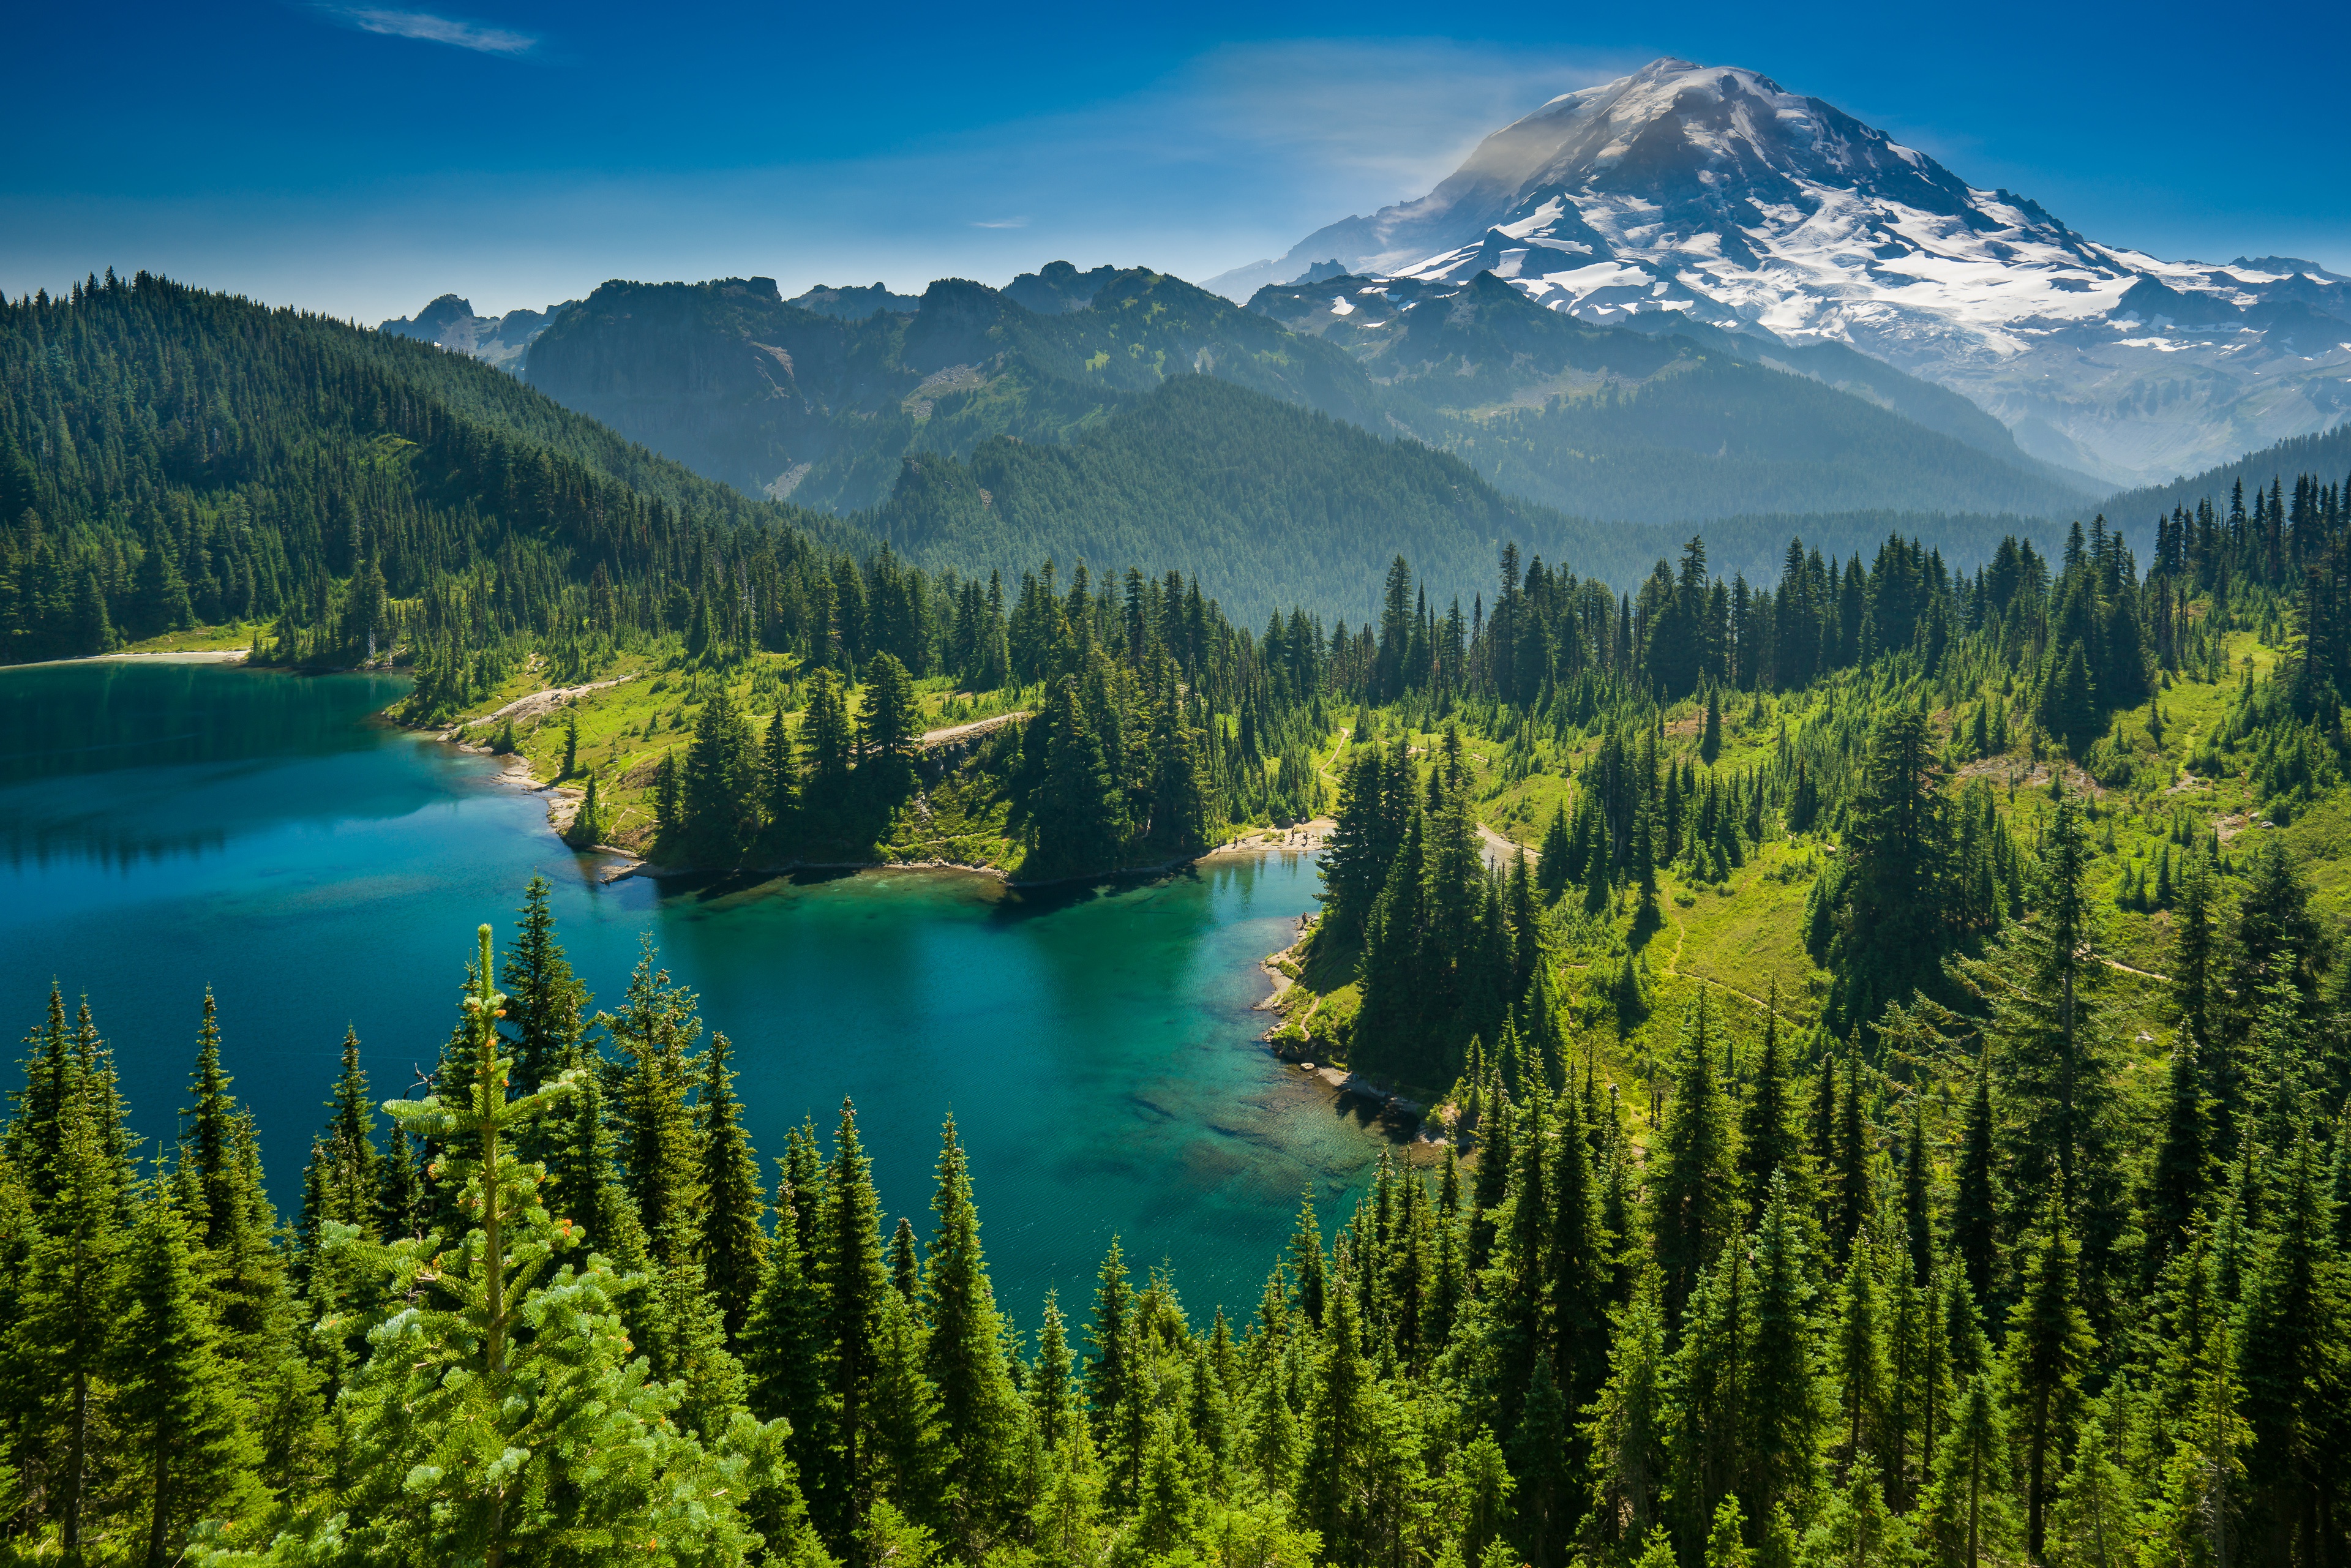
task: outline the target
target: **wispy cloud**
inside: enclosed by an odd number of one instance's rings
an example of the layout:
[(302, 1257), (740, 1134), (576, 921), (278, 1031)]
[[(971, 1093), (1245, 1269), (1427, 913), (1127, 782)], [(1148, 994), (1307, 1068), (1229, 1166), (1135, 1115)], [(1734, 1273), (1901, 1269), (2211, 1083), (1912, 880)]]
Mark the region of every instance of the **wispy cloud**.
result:
[(531, 51), (540, 41), (535, 36), (488, 25), (421, 12), (368, 6), (324, 5), (320, 11), (345, 25), (370, 33), (444, 44), (475, 52), (518, 57)]
[(1559, 94), (1610, 79), (1639, 65), (1638, 58), (1583, 51), (1531, 51), (1426, 39), (1303, 39), (1230, 46), (1200, 57), (1168, 84), (1176, 129), (1187, 125), (1196, 145), (1228, 155), (1241, 148), (1326, 178), (1388, 183), (1410, 195), (1456, 166), (1479, 138)]
[(1025, 215), (1007, 218), (974, 221), (970, 226), (987, 229), (1016, 229), (1027, 227), (1030, 220)]

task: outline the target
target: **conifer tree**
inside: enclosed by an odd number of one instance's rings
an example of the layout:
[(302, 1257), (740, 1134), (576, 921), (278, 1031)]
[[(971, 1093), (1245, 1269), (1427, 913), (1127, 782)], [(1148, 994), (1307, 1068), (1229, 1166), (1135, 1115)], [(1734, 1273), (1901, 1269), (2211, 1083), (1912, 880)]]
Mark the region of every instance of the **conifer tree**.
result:
[(1975, 1375), (1956, 1406), (1951, 1433), (1942, 1447), (1932, 1492), (1925, 1511), (1929, 1534), (1937, 1543), (1941, 1560), (1960, 1568), (1977, 1568), (1991, 1554), (2004, 1556), (2008, 1535), (2005, 1483), (2007, 1431), (1991, 1373)]
[(936, 1531), (945, 1521), (946, 1474), (950, 1455), (938, 1392), (923, 1371), (929, 1336), (915, 1302), (892, 1288), (881, 1292), (865, 1461), (875, 1501), (868, 1535), (858, 1545), (874, 1558), (887, 1555), (879, 1550), (885, 1511), (894, 1511), (923, 1529)]
[(383, 1252), (396, 1312), (372, 1333), (372, 1353), (344, 1394), (343, 1419), (353, 1438), (337, 1513), (309, 1524), (300, 1562), (531, 1561), (559, 1550), (617, 1556), (643, 1542), (632, 1561), (701, 1562), (747, 1552), (753, 1539), (736, 1502), (756, 1486), (783, 1487), (780, 1427), (757, 1427), (745, 1416), (710, 1449), (664, 1419), (679, 1398), (628, 1363), (625, 1333), (610, 1303), (615, 1281), (600, 1260), (556, 1265), (577, 1244), (576, 1227), (549, 1218), (538, 1202), (538, 1168), (514, 1157), (512, 1133), (574, 1085), (569, 1074), (520, 1099), (509, 1100), (496, 1020), (506, 999), (492, 988), (491, 931), (484, 925), (459, 1061), (439, 1092), (421, 1103), (390, 1102), (385, 1109), (440, 1145), (463, 1194), (456, 1207), (472, 1224), (467, 1235), (395, 1243)]
[(674, 1261), (663, 1249), (695, 1234), (704, 1198), (693, 1112), (687, 1098), (698, 1067), (693, 1049), (703, 1029), (694, 995), (672, 984), (668, 973), (656, 967), (656, 955), (648, 937), (619, 1014), (599, 1014), (596, 1022), (607, 1030), (623, 1058), (617, 1069), (613, 1107), (621, 1132), (620, 1164), (644, 1232), (658, 1257)]
[(1602, 1540), (1621, 1543), (1642, 1540), (1659, 1521), (1660, 1498), (1667, 1479), (1666, 1440), (1668, 1415), (1666, 1400), (1667, 1334), (1663, 1275), (1652, 1266), (1638, 1274), (1629, 1304), (1617, 1315), (1608, 1380), (1587, 1414), (1583, 1434), (1591, 1455), (1593, 1510)]
[(796, 826), (799, 798), (799, 770), (785, 714), (779, 706), (771, 718), (764, 734), (760, 768), (766, 821), (771, 838), (789, 841)]
[(1359, 1560), (1374, 1523), (1368, 1516), (1370, 1472), (1376, 1462), (1377, 1420), (1374, 1373), (1362, 1354), (1352, 1292), (1332, 1292), (1322, 1362), (1307, 1421), (1309, 1437), (1299, 1482), (1298, 1509), (1302, 1521), (1321, 1535), (1326, 1553), (1340, 1561)]
[(721, 677), (698, 716), (680, 780), (684, 850), (691, 864), (717, 869), (735, 867), (758, 835), (760, 800), (758, 768), (749, 726)]
[(850, 775), (852, 746), (845, 699), (831, 669), (820, 667), (810, 681), (799, 739), (806, 759), (805, 770), (810, 801), (828, 808), (838, 804)]
[(2078, 1249), (2064, 1211), (2053, 1199), (2043, 1211), (2022, 1267), (2019, 1298), (2010, 1315), (2007, 1349), (2009, 1385), (2018, 1406), (2020, 1457), (2025, 1487), (2027, 1549), (2037, 1561), (2043, 1548), (2048, 1507), (2055, 1493), (2063, 1439), (2070, 1429), (2083, 1373), (2095, 1347), (2082, 1312), (2077, 1269)]
[(101, 1057), (78, 1040), (50, 1064), (57, 1077), (42, 1088), (49, 1122), (37, 1130), (44, 1148), (37, 1231), (29, 1249), (28, 1270), (8, 1357), (11, 1364), (38, 1377), (45, 1390), (38, 1442), (47, 1475), (47, 1509), (68, 1562), (79, 1559), (94, 1463), (91, 1440), (110, 1371), (118, 1267), (123, 1245), (124, 1171), (114, 1155), (107, 1069)]
[(665, 750), (657, 768), (654, 795), (656, 838), (667, 839), (684, 831), (686, 821), (683, 800), (682, 779), (674, 750)]
[(116, 1343), (118, 1412), (141, 1497), (147, 1568), (160, 1568), (175, 1560), (187, 1530), (199, 1517), (227, 1515), (254, 1501), (259, 1452), (236, 1388), (236, 1368), (222, 1345), (185, 1222), (169, 1200), (168, 1187), (161, 1184), (141, 1207), (140, 1221), (129, 1243), (123, 1305)]
[(2199, 1056), (2215, 1042), (2215, 1011), (2220, 999), (2216, 968), (2217, 926), (2216, 891), (2210, 859), (2199, 851), (2189, 857), (2179, 882), (2173, 922), (2173, 1000), (2180, 1028)]
[(2145, 1203), (2147, 1240), (2142, 1274), (2150, 1284), (2182, 1239), (2206, 1196), (2208, 1155), (2202, 1074), (2193, 1048), (2184, 1030), (2168, 1061), (2161, 1132), (2148, 1176)]
[(912, 1222), (907, 1217), (900, 1216), (885, 1252), (885, 1262), (892, 1286), (901, 1299), (911, 1303), (916, 1301), (920, 1291), (921, 1270)]
[(760, 1288), (747, 1325), (744, 1352), (747, 1403), (760, 1420), (784, 1419), (789, 1429), (789, 1451), (799, 1477), (810, 1515), (820, 1532), (831, 1534), (843, 1504), (836, 1490), (826, 1490), (839, 1479), (829, 1459), (836, 1434), (829, 1405), (825, 1301), (802, 1246), (801, 1230), (792, 1212), (796, 1204), (813, 1204), (815, 1194), (795, 1194), (787, 1181), (778, 1192), (776, 1233), (766, 1251)]
[(1866, 1236), (1857, 1238), (1848, 1256), (1837, 1295), (1832, 1354), (1834, 1374), (1838, 1386), (1842, 1433), (1838, 1447), (1844, 1483), (1861, 1474), (1880, 1472), (1883, 1466), (1882, 1438), (1890, 1395), (1882, 1295), (1876, 1249)]
[(367, 1077), (360, 1066), (359, 1041), (354, 1029), (348, 1028), (341, 1051), (341, 1070), (329, 1107), (332, 1113), (323, 1142), (325, 1155), (323, 1215), (338, 1222), (365, 1228), (372, 1226), (380, 1206), (377, 1177), (378, 1154), (373, 1142), (373, 1113), (368, 1100)]
[(1577, 1511), (1572, 1490), (1575, 1478), (1573, 1408), (1553, 1375), (1549, 1356), (1538, 1355), (1509, 1450), (1517, 1503), (1513, 1536), (1535, 1568), (1563, 1562)]
[(729, 1429), (735, 1416), (747, 1410), (747, 1381), (740, 1363), (731, 1352), (719, 1301), (708, 1289), (704, 1268), (695, 1260), (692, 1239), (679, 1236), (660, 1249), (664, 1261), (652, 1269), (644, 1298), (631, 1316), (653, 1377), (673, 1388), (680, 1396), (673, 1414), (678, 1425), (706, 1440), (715, 1441)]
[(1288, 1252), (1290, 1270), (1296, 1284), (1297, 1297), (1294, 1306), (1307, 1322), (1319, 1328), (1322, 1321), (1326, 1285), (1326, 1267), (1320, 1228), (1313, 1208), (1311, 1188), (1301, 1196), (1299, 1218), (1293, 1230)]
[(1725, 1496), (1716, 1511), (1708, 1531), (1703, 1561), (1705, 1568), (1747, 1568), (1755, 1554), (1745, 1545), (1743, 1528), (1744, 1521), (1736, 1493)]
[(1753, 1291), (1744, 1235), (1735, 1233), (1700, 1279), (1686, 1311), (1682, 1334), (1669, 1367), (1671, 1421), (1668, 1441), (1678, 1533), (1693, 1546), (1702, 1542), (1719, 1502), (1743, 1480), (1748, 1468), (1744, 1444), (1751, 1424), (1746, 1408), (1748, 1353), (1753, 1338)]
[(830, 1485), (838, 1504), (829, 1544), (850, 1568), (864, 1568), (863, 1544), (868, 1517), (875, 1499), (875, 1382), (881, 1372), (883, 1295), (889, 1288), (881, 1253), (879, 1201), (857, 1131), (853, 1106), (844, 1098), (827, 1177), (819, 1230), (820, 1252), (813, 1261), (825, 1310), (824, 1327), (831, 1386), (829, 1405), (837, 1425)]
[(1133, 1364), (1131, 1323), (1136, 1299), (1124, 1266), (1120, 1239), (1114, 1236), (1097, 1273), (1097, 1290), (1088, 1340), (1092, 1348), (1083, 1373), (1086, 1402), (1096, 1442), (1107, 1449), (1113, 1448), (1115, 1418), (1122, 1408), (1134, 1401), (1131, 1385), (1138, 1374)]
[(2012, 1128), (2007, 1156), (2009, 1198), (2020, 1214), (2037, 1214), (2053, 1195), (2065, 1207), (2076, 1232), (2091, 1246), (2091, 1266), (2101, 1269), (2111, 1235), (2120, 1228), (2106, 1150), (2113, 1113), (2112, 1043), (2101, 999), (2107, 970), (2091, 953), (2093, 907), (2086, 891), (2088, 841), (2076, 797), (2061, 798), (2043, 840), (2039, 874), (2031, 915), (2011, 925), (1987, 957), (1960, 962), (1967, 984), (1991, 1009), (1991, 1042), (2000, 1057), (2006, 1111)]
[[(804, 1118), (800, 1126), (787, 1130), (787, 1150), (784, 1164), (784, 1186), (789, 1190), (792, 1218), (799, 1232), (804, 1260), (817, 1257), (819, 1226), (824, 1186), (824, 1164), (811, 1118)], [(783, 1213), (783, 1205), (777, 1206), (779, 1218)]]
[(601, 798), (598, 777), (591, 771), (589, 776), (586, 789), (580, 807), (564, 836), (564, 841), (575, 848), (587, 849), (602, 843), (610, 837), (611, 826), (611, 816)]
[(1563, 801), (1557, 806), (1545, 831), (1538, 854), (1536, 882), (1546, 904), (1557, 904), (1572, 883), (1571, 862), (1573, 852), (1566, 807)]
[(373, 1219), (373, 1229), (387, 1240), (410, 1239), (422, 1234), (426, 1205), (424, 1185), (403, 1126), (394, 1119), (388, 1138), (378, 1186), (378, 1207)]
[[(1004, 1325), (998, 1312), (983, 1252), (967, 1165), (951, 1116), (944, 1126), (933, 1209), (937, 1220), (922, 1283), (922, 1305), (930, 1328), (923, 1370), (936, 1389), (947, 1450), (944, 1482), (967, 1518), (993, 1526), (999, 1501), (1011, 1489), (1010, 1462), (1017, 1454), (1021, 1406), (1007, 1374)], [(968, 1526), (960, 1533), (976, 1541), (980, 1531)]]
[(1640, 895), (1635, 922), (1637, 929), (1653, 928), (1661, 919), (1657, 904), (1658, 846), (1656, 842), (1656, 830), (1649, 793), (1644, 792), (1636, 803), (1628, 877)]
[(1991, 1092), (1991, 1069), (1988, 1051), (1977, 1065), (1958, 1159), (1952, 1221), (1952, 1245), (1963, 1270), (1969, 1290), (1979, 1307), (1991, 1301), (1995, 1276), (2000, 1218), (1995, 1193), (1995, 1130)]
[(1082, 1440), (1082, 1411), (1064, 1321), (1058, 1306), (1057, 1291), (1048, 1288), (1039, 1335), (1039, 1354), (1028, 1393), (1031, 1417), (1045, 1448), (1058, 1454), (1065, 1445)]
[(879, 788), (891, 789), (904, 775), (919, 747), (922, 733), (917, 701), (911, 677), (902, 661), (886, 650), (876, 653), (865, 671), (865, 690), (859, 715), (860, 767), (876, 769), (875, 777), (885, 781)]
[(1090, 725), (1075, 676), (1063, 676), (1055, 689), (1045, 743), (1042, 781), (1029, 830), (1032, 857), (1042, 870), (1093, 869), (1111, 863), (1124, 830), (1123, 805), (1101, 740)]
[(1875, 1143), (1864, 1109), (1861, 1053), (1857, 1040), (1847, 1049), (1847, 1073), (1844, 1092), (1840, 1101), (1834, 1169), (1835, 1205), (1831, 1239), (1840, 1257), (1850, 1249), (1875, 1211), (1875, 1186), (1869, 1158)]
[(1741, 1440), (1747, 1458), (1741, 1490), (1755, 1499), (1759, 1511), (1800, 1503), (1811, 1487), (1824, 1414), (1821, 1402), (1821, 1381), (1814, 1369), (1815, 1338), (1813, 1306), (1818, 1291), (1809, 1227), (1789, 1171), (1784, 1166), (1772, 1176), (1755, 1239), (1753, 1329), (1745, 1377), (1745, 1406), (1748, 1431)]
[(1778, 996), (1775, 977), (1768, 993), (1760, 1061), (1741, 1111), (1738, 1171), (1750, 1215), (1761, 1213), (1772, 1175), (1802, 1152), (1792, 1108), (1789, 1102), (1789, 1071), (1782, 1054), (1779, 1035)]
[(508, 1024), (514, 1034), (518, 1087), (526, 1094), (569, 1061), (583, 1035), (582, 1015), (590, 1000), (585, 988), (576, 977), (559, 942), (549, 902), (552, 888), (544, 876), (534, 873), (526, 888), (524, 907), (518, 912), (516, 933), (499, 978), (510, 998)]
[(2331, 1200), (2322, 1177), (2316, 1147), (2305, 1131), (2286, 1157), (2270, 1241), (2246, 1284), (2241, 1312), (2241, 1372), (2247, 1423), (2246, 1473), (2255, 1479), (2257, 1552), (2276, 1561), (2315, 1562), (2327, 1552), (2343, 1446), (2351, 1422), (2346, 1416), (2346, 1375), (2342, 1357), (2346, 1302), (2343, 1262), (2332, 1245)]
[(1930, 1281), (1934, 1271), (1934, 1239), (1930, 1187), (1931, 1176), (1925, 1121), (1925, 1095), (1916, 1090), (1910, 1094), (1911, 1116), (1903, 1153), (1903, 1227), (1911, 1281)]
[[(636, 1207), (626, 1190), (616, 1160), (617, 1141), (604, 1111), (606, 1102), (600, 1071), (590, 1066), (575, 1072), (575, 1088), (539, 1119), (546, 1125), (534, 1129), (526, 1125), (527, 1141), (538, 1144), (544, 1151), (547, 1182), (542, 1194), (550, 1212), (585, 1228), (587, 1243), (623, 1271), (633, 1272), (645, 1268), (652, 1252)], [(395, 1140), (405, 1138), (395, 1124)], [(419, 1234), (415, 1224), (402, 1234)]]
[(1719, 1041), (1716, 1039), (1707, 991), (1701, 988), (1690, 1009), (1677, 1046), (1675, 1087), (1667, 1102), (1651, 1194), (1650, 1223), (1664, 1281), (1669, 1321), (1677, 1322), (1698, 1277), (1732, 1232), (1739, 1212), (1736, 1137), (1731, 1103), (1719, 1079)]
[(2111, 1429), (2116, 1409), (2111, 1385), (2107, 1394), (2090, 1406), (2074, 1437), (2073, 1456), (2047, 1521), (2048, 1550), (2051, 1562), (2094, 1563), (2116, 1552), (2116, 1543), (2126, 1540), (2138, 1522), (2137, 1499), (2120, 1462), (2119, 1444), (2128, 1434)]
[(765, 1207), (757, 1160), (743, 1125), (729, 1064), (732, 1048), (725, 1033), (714, 1033), (703, 1061), (698, 1104), (699, 1184), (704, 1198), (695, 1251), (709, 1294), (716, 1301), (729, 1344), (739, 1343), (763, 1276), (767, 1237), (762, 1226)]
[(1840, 1030), (1873, 1024), (1887, 1004), (1906, 1001), (1917, 988), (1939, 988), (1938, 961), (1952, 941), (1949, 820), (1926, 719), (1914, 706), (1902, 703), (1888, 710), (1875, 728), (1834, 879), (1823, 877), (1819, 894), (1834, 904), (1834, 936), (1820, 956), (1834, 975), (1830, 1019)]
[(181, 1142), (182, 1171), (192, 1178), (199, 1202), (197, 1244), (209, 1249), (222, 1247), (241, 1221), (233, 1165), (235, 1106), (229, 1091), (233, 1081), (222, 1069), (215, 1000), (207, 986), (200, 1016), (197, 1058), (189, 1081), (193, 1104), (182, 1114), (189, 1119)]
[(2237, 1561), (2246, 1504), (2244, 1453), (2248, 1432), (2230, 1321), (2210, 1279), (2209, 1238), (2199, 1230), (2189, 1248), (2173, 1259), (2170, 1322), (2171, 1336), (2157, 1368), (2157, 1396), (2162, 1407), (2158, 1419), (2171, 1436), (2171, 1452), (2159, 1478), (2159, 1492), (2149, 1507), (2147, 1534), (2155, 1551), (2168, 1551), (2175, 1561), (2216, 1563)]
[(1605, 1223), (1603, 1196), (1577, 1097), (1568, 1094), (1559, 1102), (1557, 1151), (1550, 1165), (1550, 1231), (1543, 1251), (1548, 1272), (1548, 1337), (1563, 1397), (1573, 1412), (1586, 1404), (1606, 1375), (1610, 1304), (1614, 1295), (1614, 1251)]

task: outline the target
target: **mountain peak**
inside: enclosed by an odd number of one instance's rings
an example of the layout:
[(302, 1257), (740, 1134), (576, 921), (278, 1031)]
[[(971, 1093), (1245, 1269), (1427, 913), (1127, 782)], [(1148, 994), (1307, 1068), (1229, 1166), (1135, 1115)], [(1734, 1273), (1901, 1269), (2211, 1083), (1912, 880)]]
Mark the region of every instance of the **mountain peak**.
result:
[[(2312, 263), (2272, 256), (2214, 268), (2093, 244), (2025, 196), (1973, 186), (1935, 160), (1820, 99), (1792, 92), (1756, 70), (1664, 56), (1614, 80), (1561, 95), (1490, 134), (1428, 194), (1328, 225), (1287, 254), (1211, 282), (1225, 288), (1297, 279), (1314, 263), (1349, 275), (1459, 287), (1489, 272), (1541, 305), (1605, 326), (1694, 322), (1792, 346), (1843, 343), (1963, 394), (2009, 425), (2032, 455), (2126, 484), (2166, 477), (2345, 417), (2351, 359), (2351, 287)], [(2209, 371), (2191, 398), (2178, 394), (2191, 366)]]

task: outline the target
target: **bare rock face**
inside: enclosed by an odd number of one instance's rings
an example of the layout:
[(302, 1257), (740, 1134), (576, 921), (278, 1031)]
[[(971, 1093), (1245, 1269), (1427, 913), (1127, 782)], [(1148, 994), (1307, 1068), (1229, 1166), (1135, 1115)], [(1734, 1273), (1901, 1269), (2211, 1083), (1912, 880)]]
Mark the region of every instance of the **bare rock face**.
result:
[(519, 374), (530, 346), (553, 321), (579, 303), (572, 300), (540, 310), (517, 309), (498, 317), (476, 316), (470, 302), (454, 294), (443, 294), (419, 311), (415, 317), (381, 322), (378, 330), (385, 334), (419, 339)]

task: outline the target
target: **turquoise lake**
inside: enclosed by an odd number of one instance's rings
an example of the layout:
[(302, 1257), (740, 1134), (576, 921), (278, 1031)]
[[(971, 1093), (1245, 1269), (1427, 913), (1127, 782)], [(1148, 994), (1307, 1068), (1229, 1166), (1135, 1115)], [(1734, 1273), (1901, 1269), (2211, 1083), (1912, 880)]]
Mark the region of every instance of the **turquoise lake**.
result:
[(187, 662), (120, 661), (0, 670), (0, 1025), (20, 1037), (39, 1023), (51, 977), (84, 996), (116, 1054), (139, 1134), (173, 1137), (204, 986), (217, 996), (226, 1061), (259, 1124), (274, 1199), (290, 1217), (347, 1024), (356, 1027), (378, 1100), (402, 1094), (448, 1035), (475, 925), (491, 921), (503, 946), (529, 875), (549, 876), (564, 946), (601, 1006), (615, 1006), (644, 939), (734, 1044), (752, 1133), (770, 1174), (787, 1127), (812, 1115), (828, 1137), (843, 1095), (853, 1098), (887, 1211), (910, 1216), (924, 1237), (941, 1120), (952, 1111), (969, 1153), (999, 1300), (1030, 1332), (1046, 1287), (1081, 1296), (1114, 1233), (1138, 1269), (1165, 1260), (1190, 1310), (1250, 1308), (1310, 1187), (1330, 1226), (1364, 1186), (1385, 1134), (1255, 1044), (1266, 982), (1254, 961), (1286, 944), (1320, 885), (1307, 856), (1228, 857), (1150, 883), (1022, 894), (975, 874), (883, 872), (717, 890), (598, 880), (611, 862), (567, 851), (546, 828), (543, 798), (500, 781), (496, 767), (374, 719), (403, 683), (381, 676), (303, 677)]

